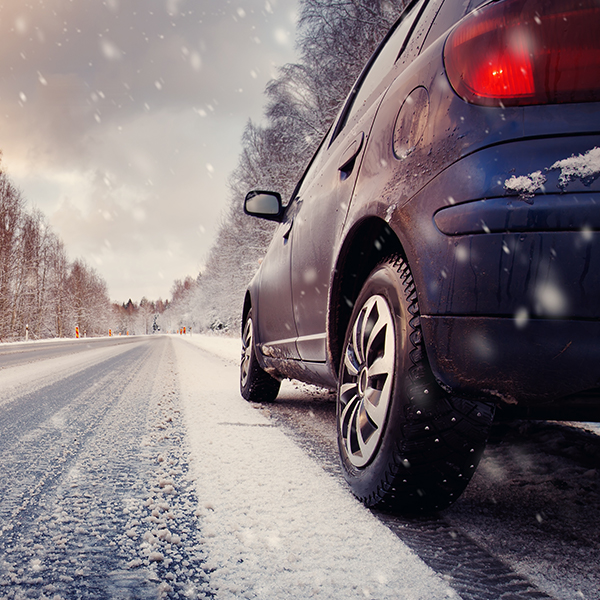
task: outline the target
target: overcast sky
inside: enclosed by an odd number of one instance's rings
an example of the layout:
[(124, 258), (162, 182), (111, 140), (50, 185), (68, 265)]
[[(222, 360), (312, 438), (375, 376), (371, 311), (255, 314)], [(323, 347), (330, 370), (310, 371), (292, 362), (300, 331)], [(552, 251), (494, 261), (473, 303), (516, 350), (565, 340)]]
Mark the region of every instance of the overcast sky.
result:
[(297, 0), (0, 0), (0, 145), (3, 169), (21, 190), (29, 206), (40, 208), (64, 243), (71, 258), (82, 257), (107, 281), (111, 298), (118, 301), (167, 298), (174, 280), (198, 273), (209, 250), (228, 199), (227, 178), (236, 165), (242, 132), (248, 119), (261, 120), (265, 85), (279, 66), (294, 60), (294, 36)]

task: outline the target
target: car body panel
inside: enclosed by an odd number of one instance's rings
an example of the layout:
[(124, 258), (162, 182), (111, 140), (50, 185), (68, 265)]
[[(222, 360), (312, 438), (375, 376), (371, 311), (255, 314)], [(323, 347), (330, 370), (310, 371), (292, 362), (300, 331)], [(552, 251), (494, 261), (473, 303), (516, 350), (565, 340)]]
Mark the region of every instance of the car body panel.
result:
[(297, 335), (292, 306), (292, 294), (290, 268), (291, 256), (291, 242), (289, 236), (293, 221), (291, 214), (288, 214), (275, 233), (268, 250), (268, 260), (263, 262), (254, 282), (254, 287), (257, 291), (253, 300), (256, 323), (261, 323), (256, 334), (258, 339), (270, 344), (270, 348), (281, 358), (299, 358), (295, 342)]
[[(568, 408), (564, 398), (586, 390), (597, 390), (600, 385), (600, 320), (547, 319), (543, 320), (532, 319), (525, 324), (515, 319), (492, 317), (422, 316), (423, 337), (436, 342), (427, 346), (428, 355), (438, 380), (451, 390), (461, 390), (462, 395), (485, 396), (500, 403), (536, 408), (551, 407), (559, 400)], [(598, 414), (597, 405), (594, 413), (589, 412), (587, 418), (593, 415)], [(500, 362), (503, 369), (497, 369)]]
[(302, 207), (296, 217), (293, 231), (294, 247), (301, 250), (293, 253), (290, 272), (292, 278), (294, 315), (298, 334), (297, 344), (300, 357), (306, 361), (326, 362), (326, 320), (328, 293), (335, 246), (331, 241), (338, 239), (346, 216), (369, 131), (363, 131), (363, 122), (369, 126), (369, 116), (354, 126), (350, 136), (350, 143), (346, 137), (336, 139), (325, 152), (319, 176), (310, 180), (301, 188), (296, 202), (301, 202)]
[[(335, 388), (340, 346), (353, 303), (368, 272), (385, 253), (402, 253), (410, 266), (417, 290), (426, 350), (433, 373), (444, 388), (458, 394), (479, 395), (505, 404), (552, 405), (565, 396), (600, 387), (600, 181), (599, 175), (566, 177), (560, 162), (600, 148), (600, 111), (598, 103), (513, 107), (472, 105), (457, 97), (445, 73), (443, 51), (450, 18), (458, 19), (477, 4), (433, 0), (420, 4), (421, 16), (401, 57), (357, 108), (352, 110), (352, 93), (301, 181), (257, 277), (248, 288), (252, 305), (258, 305), (258, 346), (261, 365), (277, 377), (291, 377)], [(533, 187), (521, 191), (509, 182), (528, 177)]]

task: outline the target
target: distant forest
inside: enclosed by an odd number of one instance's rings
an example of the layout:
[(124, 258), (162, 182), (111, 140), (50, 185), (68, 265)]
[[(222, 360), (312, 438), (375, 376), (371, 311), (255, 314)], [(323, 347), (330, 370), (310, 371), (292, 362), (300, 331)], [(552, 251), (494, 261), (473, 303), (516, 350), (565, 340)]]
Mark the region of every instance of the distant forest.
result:
[(4, 172), (0, 171), (0, 342), (28, 337), (32, 339), (73, 336), (77, 325), (89, 335), (97, 335), (105, 332), (110, 304), (104, 281), (82, 261), (69, 262), (62, 242), (50, 229), (41, 213), (37, 211), (29, 212), (25, 211), (23, 198)]
[(0, 169), (0, 341), (62, 337), (107, 335), (146, 334), (162, 331), (195, 331), (218, 330), (235, 334), (239, 333), (244, 292), (269, 244), (274, 227), (271, 223), (245, 216), (242, 209), (243, 198), (250, 189), (271, 189), (289, 197), (309, 160), (334, 119), (342, 103), (367, 60), (398, 16), (405, 3), (401, 0), (301, 0), (296, 38), (299, 62), (280, 67), (277, 77), (267, 84), (263, 126), (249, 120), (242, 137), (242, 148), (236, 169), (230, 174), (228, 202), (216, 240), (200, 273), (174, 282), (170, 300), (110, 303), (106, 284), (98, 274), (82, 260), (69, 261), (62, 242), (50, 229), (41, 212), (25, 210), (23, 197)]
[(41, 212), (26, 210), (24, 200), (20, 192), (12, 183), (6, 173), (0, 169), (0, 342), (61, 337), (89, 337), (109, 334), (150, 333), (157, 330), (159, 316), (168, 308), (169, 302), (150, 302), (143, 298), (139, 305), (130, 301), (123, 305), (111, 303), (105, 281), (81, 259), (69, 262), (63, 242), (51, 229)]

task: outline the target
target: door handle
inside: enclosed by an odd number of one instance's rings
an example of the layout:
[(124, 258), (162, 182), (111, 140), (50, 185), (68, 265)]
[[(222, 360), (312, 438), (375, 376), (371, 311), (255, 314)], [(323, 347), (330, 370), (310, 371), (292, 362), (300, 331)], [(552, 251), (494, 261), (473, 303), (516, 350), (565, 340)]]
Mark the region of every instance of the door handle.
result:
[(291, 233), (294, 221), (296, 219), (297, 215), (301, 208), (303, 203), (303, 199), (299, 197), (295, 197), (292, 208), (288, 213), (288, 217), (290, 220), (286, 230), (283, 235), (283, 239), (287, 242)]
[(364, 134), (362, 131), (357, 137), (348, 147), (343, 153), (341, 159), (339, 168), (341, 180), (344, 180), (349, 177), (353, 170), (356, 162), (356, 160), (362, 149), (364, 141)]
[(283, 239), (286, 241), (284, 243), (288, 241), (293, 226), (294, 220), (292, 219), (289, 224), (289, 225), (287, 229), (283, 235)]

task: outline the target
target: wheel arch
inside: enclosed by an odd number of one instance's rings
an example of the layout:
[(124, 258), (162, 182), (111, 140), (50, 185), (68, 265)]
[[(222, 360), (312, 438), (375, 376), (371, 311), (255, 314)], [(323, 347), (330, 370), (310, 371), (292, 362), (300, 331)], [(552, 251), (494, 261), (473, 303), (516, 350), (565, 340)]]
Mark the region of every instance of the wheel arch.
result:
[(332, 367), (337, 375), (339, 371), (341, 351), (346, 331), (355, 302), (366, 279), (378, 263), (385, 258), (397, 254), (406, 257), (402, 244), (396, 234), (384, 219), (372, 217), (361, 221), (353, 227), (343, 241), (333, 272), (328, 311), (328, 350)]

